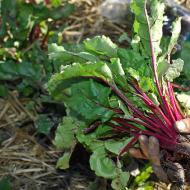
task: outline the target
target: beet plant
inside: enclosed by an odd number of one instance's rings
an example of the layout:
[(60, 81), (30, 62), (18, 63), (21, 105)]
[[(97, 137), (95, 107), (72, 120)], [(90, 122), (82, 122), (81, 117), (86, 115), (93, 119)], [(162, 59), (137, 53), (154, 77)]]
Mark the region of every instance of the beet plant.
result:
[(112, 188), (121, 190), (126, 186), (129, 178), (129, 174), (126, 170), (126, 158), (129, 148), (133, 146), (138, 146), (138, 137), (143, 134), (156, 137), (159, 141), (161, 148), (173, 154), (177, 153), (189, 155), (188, 149), (186, 144), (182, 142), (181, 135), (177, 133), (174, 127), (175, 121), (181, 120), (187, 116), (183, 111), (176, 98), (173, 88), (173, 80), (179, 76), (183, 68), (183, 60), (179, 59), (172, 60), (172, 51), (177, 42), (180, 33), (181, 23), (181, 19), (177, 18), (172, 26), (172, 30), (171, 37), (163, 37), (163, 25), (165, 4), (160, 0), (152, 0), (148, 2), (144, 0), (133, 0), (131, 3), (131, 9), (134, 14), (133, 37), (127, 49), (120, 48), (108, 38), (104, 36), (98, 36), (91, 39), (87, 39), (78, 47), (71, 51), (66, 48), (53, 44), (49, 46), (50, 58), (51, 60), (61, 65), (61, 71), (52, 76), (48, 84), (48, 89), (52, 97), (66, 106), (67, 114), (58, 127), (54, 143), (58, 148), (66, 150), (64, 154), (58, 161), (57, 166), (64, 169), (69, 167), (69, 159), (77, 142), (82, 143), (92, 154), (90, 158), (90, 163), (91, 169), (95, 171), (96, 175), (104, 177), (112, 180)]

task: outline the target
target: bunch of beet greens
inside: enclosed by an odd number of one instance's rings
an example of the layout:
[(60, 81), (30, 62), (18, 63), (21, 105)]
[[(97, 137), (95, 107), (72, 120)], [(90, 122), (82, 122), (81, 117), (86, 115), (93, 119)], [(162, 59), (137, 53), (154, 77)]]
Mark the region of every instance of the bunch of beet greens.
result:
[[(135, 145), (140, 135), (154, 136), (158, 139), (162, 148), (171, 151), (175, 151), (181, 146), (180, 136), (176, 131), (174, 127), (174, 122), (180, 120), (185, 117), (175, 97), (172, 81), (179, 76), (183, 66), (183, 61), (180, 59), (172, 60), (172, 51), (177, 42), (180, 33), (181, 19), (177, 17), (172, 27), (171, 37), (164, 37), (162, 32), (164, 17), (164, 3), (159, 0), (152, 0), (147, 3), (143, 0), (133, 0), (131, 4), (131, 9), (134, 14), (133, 37), (130, 41), (130, 47), (127, 49), (120, 48), (109, 39), (104, 36), (85, 40), (80, 46), (66, 48), (53, 44), (49, 47), (50, 57), (54, 64), (61, 64), (61, 72), (54, 75), (48, 83), (48, 88), (51, 95), (58, 101), (63, 102), (67, 109), (67, 117), (64, 118), (57, 130), (55, 142), (58, 148), (62, 148), (68, 150), (61, 159), (67, 162), (73, 149), (77, 141), (83, 144), (93, 153), (90, 159), (91, 168), (95, 171), (97, 175), (113, 179), (115, 180), (119, 178), (121, 183), (121, 175), (127, 174), (114, 166), (114, 158), (125, 154), (131, 146)], [(58, 165), (64, 168), (59, 161)]]

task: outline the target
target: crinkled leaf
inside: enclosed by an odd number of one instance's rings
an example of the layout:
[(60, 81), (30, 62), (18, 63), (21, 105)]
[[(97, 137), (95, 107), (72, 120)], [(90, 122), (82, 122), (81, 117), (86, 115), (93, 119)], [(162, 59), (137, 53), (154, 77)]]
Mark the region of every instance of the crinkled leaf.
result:
[(129, 172), (120, 172), (117, 177), (117, 178), (114, 179), (111, 184), (112, 188), (116, 190), (124, 190), (126, 189), (127, 183), (129, 179), (130, 175)]
[[(151, 166), (146, 166), (141, 172), (137, 177), (136, 175), (135, 181), (134, 181), (136, 185), (140, 186), (139, 187), (145, 184), (145, 183), (150, 177), (153, 172), (153, 170)], [(152, 188), (149, 189), (154, 190)]]
[(177, 97), (178, 101), (186, 108), (190, 109), (190, 93), (179, 93), (181, 94), (178, 93), (176, 97)]
[(83, 130), (77, 132), (76, 136), (78, 141), (82, 144), (86, 146), (89, 150), (93, 152), (94, 151), (100, 148), (103, 149), (105, 145), (103, 140), (99, 140), (100, 137), (104, 137), (112, 132), (112, 129), (108, 126), (107, 126), (104, 124), (100, 125), (93, 133), (85, 134), (84, 134)]
[(91, 39), (87, 39), (84, 41), (84, 45), (86, 50), (93, 53), (97, 55), (104, 55), (110, 57), (116, 57), (117, 55), (117, 45), (113, 43), (110, 39), (110, 38), (103, 36), (97, 36)]
[(170, 54), (172, 50), (177, 43), (181, 30), (181, 17), (179, 17), (173, 22), (172, 27), (172, 35), (170, 39), (170, 44), (169, 42), (168, 51), (166, 51)]
[(67, 149), (73, 147), (73, 146), (75, 143), (75, 132), (80, 125), (82, 125), (81, 123), (76, 121), (76, 120), (71, 117), (64, 117), (62, 122), (59, 125), (56, 131), (55, 139), (54, 142), (55, 146), (59, 149)]
[(183, 67), (184, 63), (182, 59), (176, 59), (178, 60), (173, 60), (165, 74), (166, 81), (167, 80), (171, 82), (173, 82), (174, 79), (180, 76), (180, 74), (183, 69)]
[(153, 78), (147, 77), (143, 74), (144, 72), (144, 68), (137, 70), (136, 70), (132, 68), (128, 68), (128, 72), (130, 75), (132, 77), (138, 81), (140, 87), (144, 92), (153, 91), (154, 91), (155, 87), (154, 82), (152, 79)]
[(146, 77), (152, 77), (152, 74), (149, 67), (149, 62), (146, 60), (144, 58), (138, 51), (129, 49), (128, 50), (120, 48), (118, 50), (118, 56), (120, 59), (122, 66), (123, 69), (126, 75), (126, 78), (128, 78), (128, 74), (138, 80), (143, 76)]
[(94, 133), (86, 135), (82, 133), (78, 133), (77, 136), (77, 140), (91, 151), (93, 152), (94, 151), (98, 149), (98, 148), (102, 148), (104, 147), (104, 143), (102, 141), (98, 140), (97, 139), (96, 135)]
[(62, 157), (59, 158), (56, 165), (56, 168), (62, 169), (65, 170), (63, 169), (68, 169), (69, 167), (69, 163), (71, 155), (71, 153), (69, 152), (65, 152)]
[(133, 69), (137, 69), (137, 71), (139, 67), (143, 65), (144, 60), (142, 56), (137, 52), (133, 50), (129, 49), (128, 50), (121, 48), (119, 48), (117, 52), (118, 54), (118, 58), (119, 56), (122, 66), (122, 67), (125, 73), (127, 73), (128, 67), (132, 67)]
[(139, 70), (136, 70), (132, 68), (128, 68), (128, 72), (130, 75), (131, 76), (138, 81), (140, 80), (140, 75), (138, 71)]

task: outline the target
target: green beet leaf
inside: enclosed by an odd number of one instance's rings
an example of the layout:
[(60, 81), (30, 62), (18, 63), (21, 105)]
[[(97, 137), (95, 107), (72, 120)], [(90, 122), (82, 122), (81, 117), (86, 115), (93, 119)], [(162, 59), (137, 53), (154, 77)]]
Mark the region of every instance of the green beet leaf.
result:
[(62, 157), (59, 158), (56, 165), (56, 168), (63, 169), (68, 169), (69, 167), (69, 163), (71, 155), (71, 153), (69, 152), (65, 152)]
[(63, 47), (56, 44), (52, 44), (50, 45), (49, 46), (49, 57), (53, 62), (55, 64), (63, 65), (64, 62), (64, 65), (70, 64), (74, 62), (78, 62), (82, 63), (86, 61), (93, 61), (95, 62), (100, 60), (94, 55), (84, 51), (85, 52), (72, 52), (67, 50)]
[(39, 133), (42, 133), (47, 135), (50, 131), (53, 126), (53, 123), (48, 116), (44, 115), (40, 115), (37, 120), (36, 119), (35, 126), (36, 128)]
[(176, 59), (178, 60), (173, 60), (172, 65), (171, 63), (168, 69), (165, 74), (165, 78), (169, 81), (173, 82), (174, 79), (180, 76), (180, 74), (183, 69), (184, 61), (181, 59)]
[(98, 36), (96, 37), (95, 37), (91, 39), (87, 39), (84, 41), (84, 45), (86, 50), (95, 54), (96, 55), (103, 55), (109, 57), (116, 57), (117, 55), (117, 45), (112, 42), (108, 37), (102, 36)]
[(71, 95), (67, 100), (66, 105), (70, 108), (71, 108), (84, 117), (85, 119), (93, 121), (100, 119), (104, 121), (108, 120), (113, 115), (113, 111), (108, 109), (109, 105), (109, 99), (110, 89), (105, 87), (100, 84), (97, 83), (92, 80), (88, 81), (86, 81), (75, 84), (72, 85), (71, 90)]
[(190, 46), (190, 42), (183, 42), (182, 45), (181, 57), (184, 61), (184, 64), (183, 71), (187, 79), (190, 79), (190, 65), (189, 58)]
[(105, 142), (105, 148), (109, 151), (117, 155), (119, 154), (119, 153), (122, 149), (123, 148), (130, 142), (131, 138), (126, 138), (128, 139), (114, 140), (109, 140)]
[(57, 128), (54, 142), (55, 146), (59, 149), (67, 149), (72, 148), (75, 144), (75, 131), (76, 131), (78, 126), (80, 126), (80, 123), (78, 122), (76, 122), (76, 120), (70, 117), (64, 117), (63, 121), (59, 124), (58, 128)]
[(130, 177), (130, 176), (129, 172), (120, 172), (117, 177), (117, 178), (114, 179), (111, 184), (112, 188), (116, 190), (126, 190), (126, 188), (128, 181)]
[[(60, 71), (53, 75), (48, 84), (48, 91), (55, 100), (64, 104), (67, 111), (67, 115), (57, 129), (54, 143), (58, 148), (71, 150), (77, 142), (81, 143), (86, 149), (92, 153), (90, 159), (90, 166), (97, 176), (107, 178), (112, 180), (112, 187), (116, 190), (123, 190), (127, 185), (129, 174), (124, 168), (129, 146), (134, 146), (138, 141), (139, 134), (143, 134), (159, 138), (160, 146), (168, 148), (167, 143), (172, 146), (176, 141), (176, 134), (172, 127), (173, 120), (182, 116), (176, 110), (172, 109), (172, 104), (175, 104), (170, 84), (175, 78), (179, 76), (183, 68), (183, 62), (181, 59), (169, 60), (169, 56), (175, 45), (179, 34), (179, 27), (180, 19), (177, 19), (174, 24), (171, 38), (162, 38), (162, 31), (164, 16), (164, 4), (162, 0), (155, 0), (149, 1), (148, 8), (148, 16), (146, 15), (145, 6), (145, 0), (132, 0), (131, 7), (135, 19), (133, 27), (134, 33), (130, 42), (131, 46), (126, 49), (117, 47), (108, 37), (100, 36), (85, 40), (78, 50), (67, 47), (61, 47), (54, 44), (49, 47), (50, 59), (56, 64), (61, 65)], [(69, 167), (69, 162), (70, 154), (66, 152), (59, 162), (60, 167), (65, 168)], [(165, 93), (166, 88), (170, 89), (171, 96), (168, 97), (169, 91)], [(143, 177), (147, 180), (150, 175), (145, 173)], [(150, 30), (152, 34), (150, 40)]]
[(105, 151), (104, 149), (100, 148), (96, 150), (95, 150), (93, 154), (91, 155), (90, 160), (90, 165), (91, 169), (95, 171), (96, 175), (111, 179), (115, 178), (117, 175), (117, 169), (114, 163), (110, 158), (106, 156)]
[[(147, 52), (150, 56), (151, 55), (149, 33), (146, 17), (144, 10), (145, 7), (144, 2), (145, 4), (145, 0), (133, 0), (131, 4), (131, 9), (132, 11), (135, 15), (135, 19), (133, 27), (134, 28), (134, 32), (138, 34), (143, 45), (143, 47), (141, 49), (144, 55), (147, 56)], [(151, 27), (152, 35), (152, 39), (154, 51), (156, 55), (161, 54), (160, 43), (162, 36), (162, 31), (164, 16), (164, 9), (165, 7), (163, 2), (161, 1), (153, 0), (150, 2), (150, 6), (151, 16), (149, 16), (149, 20)]]

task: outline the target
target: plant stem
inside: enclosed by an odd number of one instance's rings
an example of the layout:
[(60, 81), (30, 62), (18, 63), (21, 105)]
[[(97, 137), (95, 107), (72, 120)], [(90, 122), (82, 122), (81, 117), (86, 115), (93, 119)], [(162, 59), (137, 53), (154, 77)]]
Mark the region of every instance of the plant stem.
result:
[(167, 81), (168, 87), (169, 96), (172, 107), (173, 108), (176, 119), (177, 120), (181, 120), (182, 119), (179, 113), (178, 112), (175, 102), (174, 97), (173, 88), (172, 90), (172, 86), (169, 81), (168, 83)]

